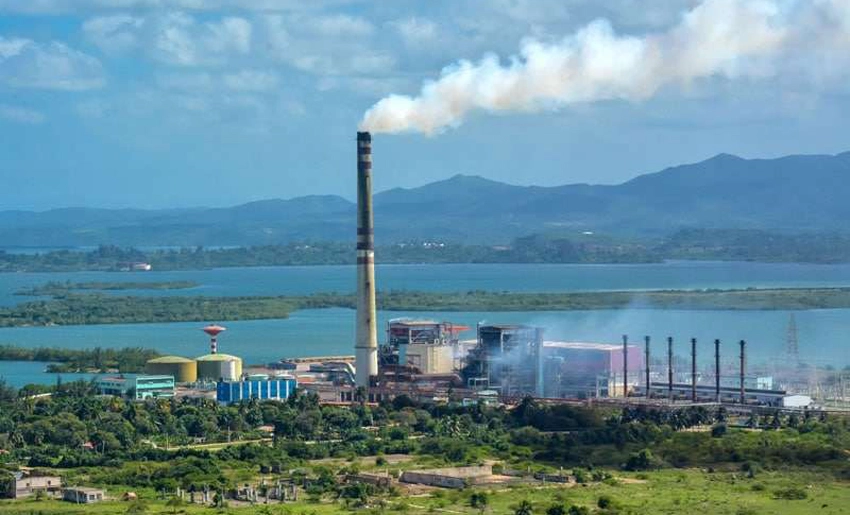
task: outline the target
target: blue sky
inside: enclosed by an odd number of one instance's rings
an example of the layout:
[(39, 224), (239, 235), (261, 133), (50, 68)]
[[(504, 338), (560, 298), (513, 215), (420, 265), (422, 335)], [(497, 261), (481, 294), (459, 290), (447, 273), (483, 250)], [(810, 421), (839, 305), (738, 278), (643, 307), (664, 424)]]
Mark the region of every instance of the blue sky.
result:
[[(616, 35), (639, 37), (674, 31), (685, 11), (700, 4), (695, 0), (455, 0), (366, 2), (349, 0), (0, 0), (0, 209), (43, 209), (66, 206), (145, 207), (225, 206), (258, 199), (330, 193), (353, 198), (355, 132), (364, 112), (387, 94), (417, 95), (424, 80), (438, 79), (443, 68), (463, 59), (476, 61), (493, 52), (507, 65), (529, 39), (546, 43), (563, 40), (598, 19), (607, 19)], [(721, 25), (736, 3), (779, 6), (771, 19), (812, 29), (808, 37), (791, 37), (769, 59), (724, 61), (720, 71), (691, 80), (665, 83), (645, 97), (616, 96), (515, 111), (471, 110), (461, 122), (429, 136), (409, 132), (375, 136), (375, 188), (411, 187), (465, 173), (517, 184), (618, 183), (640, 174), (726, 152), (749, 157), (770, 157), (795, 153), (836, 153), (848, 150), (850, 100), (846, 56), (850, 54), (850, 9), (846, 0), (810, 0), (823, 10), (803, 13), (792, 0), (714, 0)]]

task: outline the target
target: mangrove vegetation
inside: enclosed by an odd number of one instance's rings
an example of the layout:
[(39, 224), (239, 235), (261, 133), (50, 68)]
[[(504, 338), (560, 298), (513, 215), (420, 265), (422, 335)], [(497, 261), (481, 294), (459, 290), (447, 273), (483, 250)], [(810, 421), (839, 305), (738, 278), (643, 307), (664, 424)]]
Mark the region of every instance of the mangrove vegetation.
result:
[[(850, 288), (780, 288), (776, 289), (624, 291), (599, 292), (525, 293), (474, 291), (453, 293), (404, 291), (380, 292), (377, 300), (379, 309), (390, 311), (480, 311), (495, 312), (518, 311), (557, 311), (619, 309), (743, 310), (793, 310), (850, 308)], [(0, 307), (0, 327), (142, 323), (276, 319), (287, 318), (294, 310), (336, 308), (355, 308), (354, 294), (323, 293), (304, 296), (246, 296), (224, 297), (186, 296), (125, 296), (90, 293), (65, 293), (48, 300), (29, 301), (12, 307)]]

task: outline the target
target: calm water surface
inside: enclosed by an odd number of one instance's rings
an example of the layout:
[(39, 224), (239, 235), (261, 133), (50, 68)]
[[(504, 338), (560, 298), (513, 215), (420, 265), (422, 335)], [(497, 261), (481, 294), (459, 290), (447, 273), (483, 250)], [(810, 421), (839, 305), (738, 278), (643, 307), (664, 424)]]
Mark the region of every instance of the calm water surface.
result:
[[(676, 262), (644, 265), (387, 265), (378, 267), (379, 288), (440, 291), (488, 290), (526, 292), (690, 288), (794, 287), (811, 286), (850, 286), (850, 265), (825, 265)], [(691, 337), (699, 337), (702, 356), (709, 358), (713, 339), (720, 338), (731, 348), (738, 339), (748, 339), (752, 362), (769, 360), (784, 350), (789, 313), (777, 311), (744, 312), (720, 311), (636, 310), (631, 309), (565, 312), (455, 313), (379, 313), (381, 329), (390, 318), (405, 316), (437, 318), (475, 326), (478, 321), (544, 325), (548, 338), (618, 342), (621, 334), (631, 334), (635, 340), (648, 333), (659, 342), (668, 335), (676, 338), (677, 353), (687, 354)], [(0, 304), (15, 304), (28, 298), (13, 295), (16, 290), (53, 281), (151, 281), (194, 280), (202, 286), (188, 290), (155, 292), (119, 292), (123, 294), (188, 295), (280, 295), (353, 290), (355, 268), (350, 266), (239, 268), (176, 272), (114, 273), (0, 274)], [(263, 363), (287, 356), (350, 354), (354, 335), (354, 313), (344, 308), (296, 312), (287, 320), (227, 322), (228, 331), (220, 338), (221, 351), (242, 356), (247, 363)], [(155, 348), (164, 353), (197, 356), (207, 353), (207, 340), (198, 323), (177, 323), (0, 329), (0, 344), (78, 348), (139, 346)], [(796, 313), (801, 352), (808, 361), (842, 366), (850, 363), (850, 310), (815, 310)], [(28, 369), (19, 364), (0, 362), (0, 375), (17, 384), (55, 382), (55, 376), (41, 373), (41, 363)], [(474, 338), (474, 330), (464, 336)]]

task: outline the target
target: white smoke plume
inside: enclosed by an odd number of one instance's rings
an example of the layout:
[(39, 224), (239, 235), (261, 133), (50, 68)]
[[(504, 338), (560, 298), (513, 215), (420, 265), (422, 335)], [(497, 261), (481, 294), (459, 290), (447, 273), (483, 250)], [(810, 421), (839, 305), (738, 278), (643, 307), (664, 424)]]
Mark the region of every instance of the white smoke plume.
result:
[(464, 60), (443, 69), (439, 79), (425, 82), (418, 96), (392, 95), (382, 99), (366, 112), (360, 129), (378, 133), (419, 132), (431, 135), (459, 125), (471, 111), (534, 111), (552, 109), (571, 104), (616, 99), (639, 101), (648, 99), (667, 86), (686, 86), (693, 81), (713, 77), (736, 78), (773, 76), (783, 66), (800, 59), (800, 51), (821, 54), (827, 50), (845, 55), (850, 52), (850, 0), (706, 0), (683, 14), (679, 23), (666, 31), (637, 37), (617, 34), (607, 20), (598, 20), (553, 44), (531, 39), (523, 41), (519, 54), (503, 63), (497, 55), (487, 54), (478, 63)]

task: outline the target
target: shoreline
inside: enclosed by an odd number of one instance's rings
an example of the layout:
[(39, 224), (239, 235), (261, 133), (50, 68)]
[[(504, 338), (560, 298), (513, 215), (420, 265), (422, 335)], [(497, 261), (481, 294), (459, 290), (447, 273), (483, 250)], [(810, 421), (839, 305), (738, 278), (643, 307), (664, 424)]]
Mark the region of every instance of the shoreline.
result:
[[(804, 311), (816, 309), (850, 309), (850, 287), (827, 287), (822, 288), (677, 289), (614, 291), (588, 291), (557, 293), (531, 293), (478, 291), (456, 292), (430, 292), (399, 290), (378, 293), (378, 309), (384, 311), (430, 312), (510, 312), (622, 310), (744, 311)], [(339, 308), (354, 309), (356, 297), (352, 294), (325, 293), (297, 296), (245, 296), (223, 297), (187, 296), (128, 296), (68, 293), (48, 300), (26, 302), (10, 307), (0, 308), (0, 327), (9, 328), (23, 327), (74, 326), (184, 322), (259, 320), (286, 319), (294, 312), (310, 309)]]

